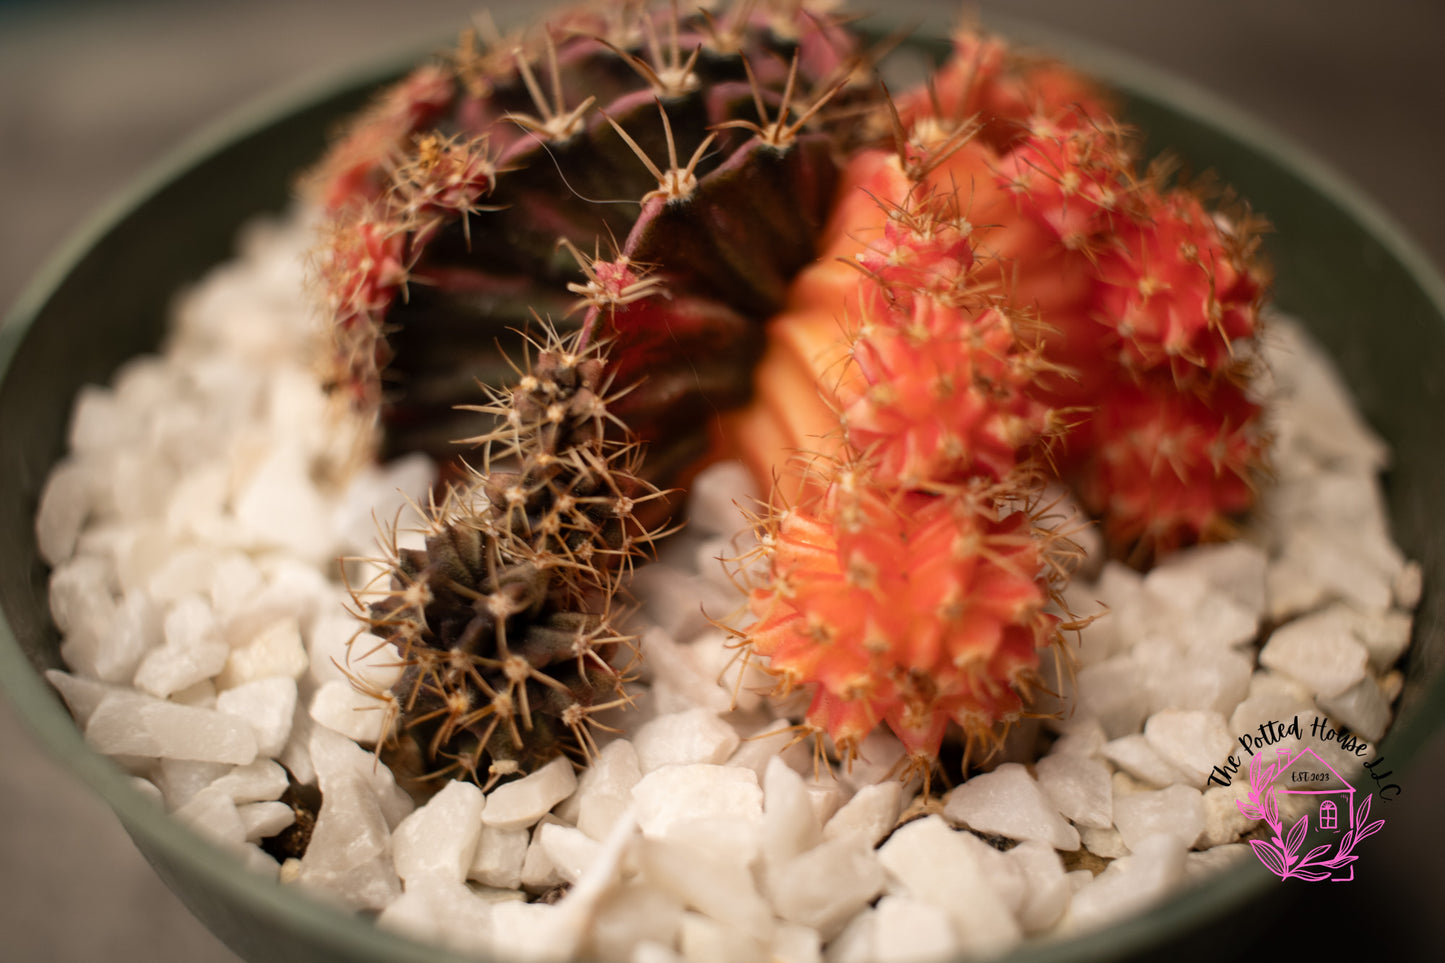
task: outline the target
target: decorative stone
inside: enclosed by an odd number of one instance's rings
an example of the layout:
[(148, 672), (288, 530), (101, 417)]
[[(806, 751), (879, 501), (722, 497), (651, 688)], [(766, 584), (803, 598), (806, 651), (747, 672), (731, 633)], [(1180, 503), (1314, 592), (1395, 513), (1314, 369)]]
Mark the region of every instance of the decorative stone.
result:
[(1075, 753), (1059, 752), (1055, 751), (1037, 761), (1035, 771), (1040, 787), (1059, 812), (1079, 827), (1106, 828), (1112, 825), (1112, 789), (1109, 769), (1105, 764), (1091, 757)]
[(1236, 743), (1224, 719), (1218, 712), (1170, 709), (1155, 713), (1145, 724), (1144, 735), (1149, 745), (1174, 767), (1182, 772), (1191, 787), (1202, 788), (1213, 768), (1226, 758)]
[(573, 797), (578, 804), (577, 828), (599, 842), (605, 837), (622, 813), (632, 805), (632, 790), (642, 778), (637, 752), (629, 740), (619, 739), (603, 747), (596, 758), (580, 777), (577, 790)]
[(861, 788), (828, 820), (823, 829), (823, 838), (828, 841), (855, 835), (876, 846), (895, 827), (902, 804), (902, 785), (895, 780)]
[(279, 676), (248, 682), (220, 692), (216, 700), (216, 710), (246, 721), (256, 738), (258, 754), (268, 757), (280, 756), (285, 747), (292, 729), (298, 695), (296, 682), (290, 678)]
[(991, 878), (979, 858), (979, 852), (964, 842), (966, 834), (950, 829), (938, 816), (928, 816), (900, 827), (876, 852), (887, 874), (901, 887), (903, 894), (941, 909), (947, 913), (962, 941), (962, 949), (974, 953), (998, 953), (1017, 943), (1022, 936), (1010, 906), (1000, 896), (997, 878)]
[(1181, 849), (1191, 849), (1205, 828), (1205, 820), (1202, 794), (1196, 789), (1183, 785), (1174, 785), (1161, 790), (1135, 793), (1116, 798), (1114, 804), (1115, 823), (1126, 847), (1136, 852), (1141, 844), (1148, 836), (1159, 835), (1167, 836), (1178, 841)]
[(257, 757), (256, 739), (250, 727), (240, 719), (212, 710), (187, 707), (137, 694), (118, 691), (103, 698), (92, 713), (85, 728), (86, 739), (95, 750), (106, 754), (157, 757), (244, 765)]
[(632, 738), (642, 772), (647, 773), (667, 765), (703, 763), (718, 766), (730, 758), (741, 742), (736, 730), (709, 710), (700, 708), (669, 715), (659, 716), (642, 725)]
[(467, 876), (485, 885), (502, 889), (517, 889), (521, 884), (522, 872), (530, 840), (530, 833), (525, 829), (501, 829), (483, 824)]
[(567, 759), (559, 757), (536, 771), (514, 781), (498, 786), (489, 795), (481, 818), (486, 825), (501, 829), (517, 829), (533, 825), (562, 800), (576, 790), (577, 782), (572, 765)]
[(633, 798), (637, 805), (637, 821), (644, 835), (652, 839), (666, 837), (684, 823), (709, 818), (758, 824), (762, 821), (763, 794), (751, 769), (736, 767), (695, 764), (665, 766), (646, 774), (633, 789)]
[(1085, 884), (1074, 894), (1064, 924), (1065, 931), (1081, 932), (1094, 929), (1136, 913), (1163, 897), (1183, 879), (1186, 847), (1176, 835), (1158, 834), (1139, 839), (1131, 854), (1114, 860), (1101, 874)]
[(770, 869), (766, 876), (768, 889), (778, 914), (781, 918), (817, 931), (826, 940), (839, 933), (849, 919), (860, 911), (882, 891), (885, 881), (882, 867), (871, 845), (861, 836), (852, 835), (825, 842), (785, 861), (769, 861)]
[(1353, 635), (1353, 621), (1347, 608), (1334, 607), (1287, 623), (1275, 630), (1258, 657), (1262, 666), (1286, 673), (1308, 686), (1315, 695), (1327, 697), (1339, 695), (1364, 678), (1368, 652)]
[(879, 963), (914, 963), (951, 958), (959, 954), (959, 942), (947, 913), (933, 905), (904, 896), (884, 896), (875, 908), (872, 939), (874, 952), (871, 958)]
[(1022, 765), (1007, 762), (993, 771), (974, 776), (949, 793), (943, 813), (948, 819), (963, 823), (980, 832), (1000, 835), (1019, 840), (1038, 839), (1058, 849), (1073, 850), (1080, 846), (1079, 834), (1063, 817)]
[(394, 830), (392, 840), (396, 872), (407, 885), (424, 877), (437, 878), (460, 883), (465, 879), (473, 861), (482, 826), (481, 817), (486, 800), (477, 785), (453, 779), (424, 805), (407, 816)]
[(375, 795), (365, 779), (354, 771), (339, 771), (330, 777), (323, 789), (323, 802), (305, 854), (302, 858), (298, 883), (316, 887), (358, 909), (380, 910), (401, 894), (401, 886), (394, 869), (389, 827)]

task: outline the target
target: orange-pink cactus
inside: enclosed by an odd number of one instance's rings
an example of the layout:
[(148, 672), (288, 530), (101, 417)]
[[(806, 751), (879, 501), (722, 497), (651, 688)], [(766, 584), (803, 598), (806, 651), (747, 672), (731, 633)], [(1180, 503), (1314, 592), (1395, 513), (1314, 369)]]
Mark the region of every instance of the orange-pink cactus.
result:
[(766, 581), (751, 592), (751, 607), (759, 617), (746, 636), (753, 652), (767, 658), (783, 692), (802, 685), (815, 685), (807, 723), (830, 736), (843, 756), (855, 755), (861, 739), (881, 723), (893, 730), (919, 765), (935, 759), (948, 723), (957, 723), (971, 740), (985, 740), (999, 722), (1018, 718), (1026, 691), (1036, 682), (1040, 653), (1059, 642), (1060, 619), (1044, 611), (1050, 594), (1040, 575), (1048, 568), (1048, 540), (1038, 537), (1026, 512), (1000, 517), (982, 492), (959, 490), (939, 495), (883, 487), (845, 468), (814, 505), (791, 509), (764, 522), (760, 540), (771, 567)]

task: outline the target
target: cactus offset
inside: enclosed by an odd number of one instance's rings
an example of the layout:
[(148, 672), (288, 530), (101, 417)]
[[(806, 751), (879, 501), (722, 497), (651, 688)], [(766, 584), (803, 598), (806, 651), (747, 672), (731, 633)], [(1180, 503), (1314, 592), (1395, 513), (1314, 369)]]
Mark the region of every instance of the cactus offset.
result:
[(927, 492), (880, 486), (865, 463), (835, 467), (825, 492), (805, 506), (765, 515), (759, 523), (759, 553), (770, 562), (768, 574), (749, 596), (757, 621), (744, 632), (750, 651), (765, 658), (783, 693), (806, 684), (813, 692), (805, 723), (815, 732), (828, 735), (845, 760), (855, 756), (862, 738), (884, 723), (902, 740), (915, 770), (928, 775), (950, 724), (959, 726), (970, 750), (990, 744), (1007, 724), (1019, 718), (1038, 679), (1041, 654), (1061, 643), (1061, 620), (1044, 610), (1052, 596), (1051, 581), (1060, 574), (1060, 540), (1037, 529), (1028, 511), (1000, 512), (999, 502), (1015, 494), (976, 484)]
[(392, 723), (379, 750), (413, 792), (425, 796), (443, 776), (461, 776), (485, 783), (534, 768), (565, 752), (577, 757), (589, 755), (594, 745), (588, 728), (596, 711), (627, 703), (618, 649), (632, 644), (614, 623), (613, 601), (618, 576), (655, 536), (636, 518), (640, 505), (661, 495), (637, 477), (638, 448), (607, 436), (618, 431), (609, 407), (603, 363), (595, 351), (578, 352), (574, 339), (546, 344), (513, 388), (499, 391), (489, 407), (500, 425), (481, 441), (486, 464), (507, 458), (517, 470), (476, 475), (470, 488), (458, 488), (428, 515), (425, 549), (402, 549), (393, 553), (390, 590), (366, 612), (372, 632), (396, 646), (404, 670), (401, 680), (380, 698), (393, 707)]

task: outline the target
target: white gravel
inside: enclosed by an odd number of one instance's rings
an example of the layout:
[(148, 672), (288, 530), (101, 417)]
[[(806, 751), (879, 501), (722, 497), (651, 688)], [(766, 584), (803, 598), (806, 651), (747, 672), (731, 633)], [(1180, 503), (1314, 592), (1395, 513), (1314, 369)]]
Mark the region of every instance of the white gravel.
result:
[[(553, 961), (585, 953), (635, 963), (771, 959), (801, 963), (928, 959), (1000, 952), (1032, 936), (1058, 936), (1108, 924), (1249, 853), (1238, 841), (1252, 828), (1234, 805), (1241, 789), (1206, 782), (1244, 734), (1271, 720), (1324, 715), (1373, 742), (1386, 731), (1422, 575), (1391, 543), (1376, 477), (1389, 452), (1355, 414), (1337, 376), (1294, 324), (1276, 319), (1266, 345), (1276, 389), (1274, 468), (1279, 479), (1240, 542), (1183, 551), (1144, 577), (1111, 562), (1069, 587), (1069, 603), (1080, 614), (1111, 610), (1084, 634), (1070, 691), (1073, 710), (1047, 723), (1043, 758), (1008, 758), (926, 805), (888, 773), (902, 749), (887, 733), (874, 733), (851, 771), (837, 772), (791, 740), (800, 702), (763, 699), (766, 677), (741, 663), (706, 617), (725, 617), (741, 601), (715, 558), (728, 553), (752, 491), (739, 465), (708, 469), (694, 484), (693, 526), (637, 577), (645, 677), (622, 730), (580, 776), (564, 761), (488, 791), (457, 782), (417, 809), (366, 745), (384, 725), (388, 701), (353, 688), (341, 666), (380, 694), (396, 675), (387, 646), (346, 645), (356, 631), (338, 558), (372, 554), (377, 523), (426, 491), (433, 471), (423, 458), (356, 469), (351, 460), (361, 428), (332, 410), (309, 368), (315, 333), (297, 296), (309, 233), (293, 222), (251, 228), (239, 256), (182, 299), (164, 355), (131, 360), (109, 386), (84, 389), (71, 416), (70, 451), (46, 484), (35, 523), (41, 552), (53, 568), (49, 598), (70, 672), (49, 673), (92, 745), (130, 770), (141, 791), (260, 871), (378, 917), (380, 925), (468, 952)], [(282, 765), (324, 794), (307, 855), (280, 867), (255, 844), (290, 823)], [(361, 585), (375, 570), (350, 561), (344, 574)]]

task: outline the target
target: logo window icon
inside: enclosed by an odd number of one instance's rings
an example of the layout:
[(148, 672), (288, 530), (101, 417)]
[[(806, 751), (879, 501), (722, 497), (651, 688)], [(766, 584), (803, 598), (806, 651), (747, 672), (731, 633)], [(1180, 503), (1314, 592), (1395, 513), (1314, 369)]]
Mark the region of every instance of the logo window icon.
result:
[(1325, 800), (1320, 804), (1319, 821), (1319, 827), (1323, 830), (1333, 831), (1337, 829), (1337, 808), (1334, 802), (1329, 800)]

